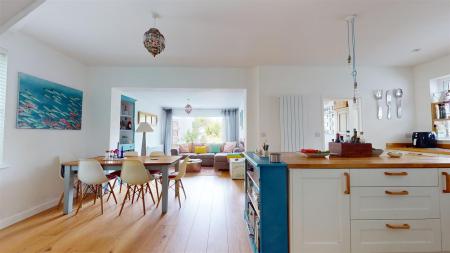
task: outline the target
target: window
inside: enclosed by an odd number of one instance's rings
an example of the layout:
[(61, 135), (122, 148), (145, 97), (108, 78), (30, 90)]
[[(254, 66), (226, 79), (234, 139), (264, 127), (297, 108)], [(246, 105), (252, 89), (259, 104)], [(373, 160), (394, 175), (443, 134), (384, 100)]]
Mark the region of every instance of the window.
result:
[(172, 144), (193, 143), (219, 143), (223, 142), (223, 117), (173, 117), (172, 124)]
[(6, 95), (7, 67), (7, 57), (5, 52), (3, 52), (0, 48), (0, 164), (3, 160), (3, 156), (4, 136), (4, 132), (5, 112)]

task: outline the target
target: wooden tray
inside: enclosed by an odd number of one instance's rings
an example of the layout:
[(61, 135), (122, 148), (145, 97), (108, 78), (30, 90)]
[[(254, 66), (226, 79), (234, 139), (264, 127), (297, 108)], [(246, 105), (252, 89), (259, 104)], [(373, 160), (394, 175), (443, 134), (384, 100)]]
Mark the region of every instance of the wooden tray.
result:
[(359, 144), (349, 143), (337, 143), (331, 142), (330, 141), (329, 146), (330, 155), (334, 156), (345, 157), (371, 157), (372, 155), (372, 144), (370, 143), (363, 143)]

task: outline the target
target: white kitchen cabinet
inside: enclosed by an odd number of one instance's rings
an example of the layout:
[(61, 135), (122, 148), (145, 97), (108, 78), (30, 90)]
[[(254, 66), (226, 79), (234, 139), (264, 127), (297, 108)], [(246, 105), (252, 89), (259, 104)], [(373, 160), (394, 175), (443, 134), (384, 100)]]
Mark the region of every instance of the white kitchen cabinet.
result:
[[(441, 191), (440, 198), (441, 222), (442, 236), (442, 246), (443, 252), (450, 252), (450, 193), (447, 191), (450, 190), (450, 184), (447, 186), (446, 178), (450, 176), (450, 169), (440, 169), (440, 187)], [(446, 176), (445, 174), (446, 172), (449, 176)]]
[(290, 225), (290, 252), (295, 253), (299, 252), (304, 253), (350, 253), (350, 197), (345, 192), (349, 186), (347, 180), (347, 176), (350, 170), (340, 169), (333, 170), (329, 169), (324, 170), (290, 169)]

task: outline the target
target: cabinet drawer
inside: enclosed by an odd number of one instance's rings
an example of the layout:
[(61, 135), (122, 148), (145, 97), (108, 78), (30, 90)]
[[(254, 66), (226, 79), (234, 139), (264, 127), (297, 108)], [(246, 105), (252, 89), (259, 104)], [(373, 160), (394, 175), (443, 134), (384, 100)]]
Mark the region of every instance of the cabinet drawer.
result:
[(354, 186), (423, 186), (438, 186), (438, 169), (357, 169), (353, 170), (350, 170), (351, 178), (351, 185)]
[(440, 218), (439, 211), (439, 187), (351, 187), (351, 219), (415, 219)]
[(441, 252), (441, 232), (439, 219), (429, 219), (427, 220), (360, 220), (352, 221), (351, 226), (351, 244), (352, 252), (364, 253), (381, 252), (399, 253), (402, 252)]

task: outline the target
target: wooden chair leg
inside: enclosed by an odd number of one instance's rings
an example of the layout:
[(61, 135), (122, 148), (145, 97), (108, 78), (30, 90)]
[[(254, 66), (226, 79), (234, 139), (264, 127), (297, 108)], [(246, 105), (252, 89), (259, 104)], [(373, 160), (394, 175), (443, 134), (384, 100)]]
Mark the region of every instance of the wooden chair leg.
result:
[(179, 206), (180, 209), (181, 207), (181, 197), (179, 193), (177, 197), (178, 198)]
[(103, 192), (102, 185), (100, 185), (96, 188), (98, 188), (99, 195), (101, 206), (101, 213), (103, 216)]
[(96, 186), (93, 186), (94, 199), (93, 204), (94, 205), (95, 205), (97, 197), (98, 190)]
[(134, 199), (136, 191), (136, 187), (138, 186), (134, 186), (133, 190), (133, 194), (131, 199), (132, 203), (131, 201), (132, 205), (134, 203)]
[(147, 185), (149, 193), (150, 193), (153, 203), (156, 204), (153, 193), (152, 192), (151, 188), (149, 183), (145, 184)]
[(121, 215), (123, 208), (129, 194), (130, 187), (131, 186), (127, 185), (127, 191), (125, 196), (123, 200), (123, 202), (121, 206), (120, 213), (119, 211), (119, 216)]
[(81, 181), (79, 180), (77, 180), (76, 187), (76, 199), (78, 200), (80, 196), (81, 185)]
[(144, 189), (144, 185), (141, 185), (142, 200), (143, 205), (143, 209), (144, 215), (146, 214), (145, 205), (145, 200), (144, 196), (145, 192)]
[(162, 193), (158, 196), (158, 200), (156, 208), (158, 208), (161, 201)]
[(113, 189), (114, 189), (114, 186), (110, 186), (112, 185), (108, 182), (108, 187), (109, 185), (110, 190), (107, 200), (108, 201), (111, 195), (112, 195), (116, 204), (118, 203)]
[(123, 183), (121, 179), (120, 178), (120, 182), (119, 193), (121, 193), (122, 189), (122, 187)]
[(62, 202), (64, 196), (64, 192), (62, 192), (59, 199), (58, 204), (56, 208), (56, 209), (60, 209), (59, 208)]
[(156, 191), (157, 196), (159, 196), (159, 191), (158, 180), (157, 179), (153, 180), (155, 181)]
[(183, 191), (185, 198), (186, 200), (186, 194), (184, 186), (182, 181), (180, 178), (179, 182), (180, 180), (181, 187)]
[(83, 200), (86, 194), (88, 187), (87, 185), (85, 188), (85, 190), (83, 193), (82, 187), (80, 188), (81, 194), (81, 198), (79, 202), (79, 204), (77, 209), (76, 214), (78, 213), (82, 206)]

